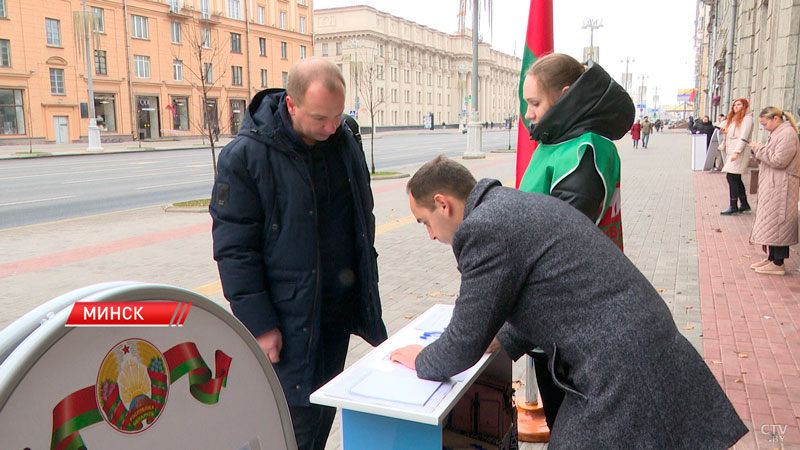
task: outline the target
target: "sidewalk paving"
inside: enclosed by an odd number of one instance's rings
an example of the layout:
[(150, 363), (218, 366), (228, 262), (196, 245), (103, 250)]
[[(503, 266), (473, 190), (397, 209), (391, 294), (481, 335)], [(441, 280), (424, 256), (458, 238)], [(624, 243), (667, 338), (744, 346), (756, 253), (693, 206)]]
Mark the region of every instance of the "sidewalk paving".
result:
[[(718, 215), (728, 196), (724, 176), (690, 171), (690, 135), (678, 131), (652, 134), (649, 148), (633, 150), (628, 138), (617, 143), (622, 159), (622, 212), (626, 254), (659, 291), (672, 312), (679, 329), (702, 354), (751, 430), (735, 449), (800, 449), (800, 378), (798, 374), (800, 310), (800, 277), (795, 259), (786, 264), (792, 271), (783, 278), (756, 274), (747, 267), (760, 255), (747, 242), (753, 214), (726, 218)], [(228, 309), (219, 289), (218, 275), (211, 254), (210, 219), (207, 214), (170, 214), (157, 206), (2, 230), (0, 232), (0, 328), (49, 298), (89, 284), (113, 280), (135, 280), (171, 284), (196, 290)], [(381, 292), (385, 322), (391, 335), (435, 303), (453, 303), (457, 297), (460, 278), (449, 246), (428, 240), (426, 230), (411, 218), (403, 179), (373, 181)], [(479, 177), (492, 177), (513, 185), (515, 154), (488, 154), (486, 159), (462, 161)], [(351, 341), (347, 364), (351, 364), (372, 348), (356, 337)], [(339, 449), (339, 416), (326, 449)], [(785, 437), (761, 432), (762, 428), (772, 433), (771, 425), (788, 426)], [(524, 450), (541, 450), (547, 445), (523, 444)], [(516, 363), (514, 377), (522, 379), (522, 363)], [(400, 168), (412, 174), (418, 166)], [(792, 257), (799, 257), (794, 247)]]

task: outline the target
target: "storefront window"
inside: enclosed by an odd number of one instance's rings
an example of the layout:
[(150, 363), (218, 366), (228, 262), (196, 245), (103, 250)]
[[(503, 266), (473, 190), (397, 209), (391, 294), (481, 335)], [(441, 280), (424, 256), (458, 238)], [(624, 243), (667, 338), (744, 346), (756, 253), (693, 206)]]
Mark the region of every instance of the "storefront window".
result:
[(96, 119), (98, 128), (103, 132), (116, 132), (117, 130), (116, 124), (115, 99), (113, 94), (95, 94), (94, 98)]
[(22, 96), (23, 90), (0, 89), (0, 135), (20, 135), (25, 134), (25, 123)]
[(188, 131), (190, 128), (188, 106), (188, 97), (172, 97), (172, 104), (173, 130)]

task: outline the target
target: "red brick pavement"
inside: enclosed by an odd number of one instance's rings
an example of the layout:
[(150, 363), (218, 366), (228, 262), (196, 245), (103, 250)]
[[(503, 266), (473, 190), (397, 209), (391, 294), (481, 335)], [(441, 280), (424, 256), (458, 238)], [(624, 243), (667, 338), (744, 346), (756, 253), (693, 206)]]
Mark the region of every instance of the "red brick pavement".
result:
[[(790, 259), (786, 261), (787, 275), (779, 276), (758, 274), (748, 266), (764, 257), (761, 247), (749, 244), (749, 237), (755, 217), (754, 213), (735, 216), (721, 216), (719, 212), (728, 207), (728, 189), (724, 174), (697, 171), (694, 175), (695, 206), (703, 332), (704, 358), (751, 431), (735, 448), (739, 450), (750, 449), (800, 449), (800, 273), (797, 268), (800, 257), (796, 246), (792, 248)], [(752, 206), (757, 204), (756, 195), (748, 194)], [(744, 176), (745, 183), (749, 185), (749, 176)]]

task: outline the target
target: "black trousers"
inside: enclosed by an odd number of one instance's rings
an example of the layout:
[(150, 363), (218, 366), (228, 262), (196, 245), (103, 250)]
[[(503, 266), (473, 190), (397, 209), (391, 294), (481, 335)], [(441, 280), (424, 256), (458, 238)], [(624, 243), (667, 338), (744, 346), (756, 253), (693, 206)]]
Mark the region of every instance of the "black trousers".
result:
[(729, 185), (729, 188), (731, 203), (732, 206), (736, 206), (733, 201), (739, 199), (743, 205), (747, 204), (747, 200), (745, 187), (742, 179), (742, 175), (740, 174), (727, 173), (726, 177)]
[[(340, 323), (327, 323), (323, 321), (320, 339), (320, 347), (317, 354), (313, 387), (314, 391), (343, 371), (347, 354), (350, 336), (349, 326), (344, 326)], [(298, 450), (324, 450), (335, 416), (336, 408), (312, 404), (307, 407), (289, 406)]]
[(772, 261), (779, 266), (783, 265), (785, 259), (789, 258), (789, 246), (763, 246), (765, 251), (768, 253), (768, 260)]
[(556, 385), (549, 370), (548, 363), (548, 357), (544, 352), (536, 351), (530, 351), (526, 353), (533, 359), (539, 393), (542, 399), (542, 406), (548, 428), (552, 431), (556, 417), (565, 396), (565, 392)]

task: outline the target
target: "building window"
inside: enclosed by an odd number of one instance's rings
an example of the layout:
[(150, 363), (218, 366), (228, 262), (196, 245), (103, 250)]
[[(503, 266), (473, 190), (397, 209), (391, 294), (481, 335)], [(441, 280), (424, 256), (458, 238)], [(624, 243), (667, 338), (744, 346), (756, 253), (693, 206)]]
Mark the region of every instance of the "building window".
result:
[(116, 132), (116, 118), (115, 99), (114, 94), (94, 94), (94, 102), (96, 118), (96, 122), (99, 129), (104, 132)]
[[(23, 103), (23, 91), (11, 89), (0, 89), (0, 134), (7, 135), (25, 134), (25, 123)], [(3, 4), (3, 0), (0, 0), (0, 13), (4, 13)]]
[(90, 7), (90, 12), (94, 14), (96, 18), (96, 31), (101, 33), (105, 33), (104, 24), (104, 12), (102, 8), (94, 7)]
[(260, 38), (259, 39), (259, 52), (260, 56), (266, 56), (266, 39), (262, 37)]
[(210, 11), (209, 0), (200, 0), (201, 19), (206, 19), (206, 20), (210, 19)]
[(257, 20), (258, 24), (264, 25), (265, 21), (265, 9), (263, 6), (259, 6), (257, 10)]
[(63, 95), (65, 94), (64, 79), (64, 70), (60, 69), (50, 68), (51, 94)]
[(181, 31), (181, 23), (176, 21), (172, 21), (171, 23), (171, 27), (172, 43), (177, 44), (181, 44), (182, 42)]
[(429, 105), (432, 104), (432, 93), (429, 92), (428, 95), (428, 103)]
[(211, 33), (209, 28), (203, 26), (202, 31), (202, 47), (205, 48), (211, 48)]
[(0, 18), (5, 18), (7, 17), (5, 4), (5, 0), (0, 0)]
[(299, 31), (301, 34), (305, 34), (306, 23), (306, 19), (304, 16), (300, 16), (299, 19)]
[(286, 30), (286, 12), (281, 11), (280, 14), (280, 29), (282, 30)]
[(214, 83), (213, 82), (213, 67), (211, 63), (204, 63), (203, 70), (205, 81), (205, 83), (210, 84)]
[(305, 1), (306, 0), (298, 0), (298, 4), (300, 5), (304, 5), (306, 4)]
[(300, 47), (300, 59), (305, 59), (306, 57), (306, 46), (302, 45)]
[(392, 89), (392, 102), (397, 102), (397, 89)]
[(281, 59), (286, 60), (287, 58), (287, 43), (285, 42), (281, 42)]
[(240, 19), (240, 0), (228, 0), (228, 17), (234, 19)]
[(134, 71), (135, 77), (140, 78), (150, 78), (150, 57), (142, 55), (134, 55)]
[(231, 33), (230, 36), (231, 48), (231, 52), (234, 53), (240, 53), (242, 52), (241, 47), (241, 34), (235, 33)]
[(0, 67), (11, 67), (10, 56), (10, 41), (5, 39), (0, 39)]
[(337, 42), (336, 45), (336, 55), (341, 55), (342, 53), (342, 44), (341, 42)]
[(148, 22), (147, 17), (140, 16), (136, 15), (131, 15), (131, 19), (132, 37), (142, 39), (149, 39)]
[(94, 50), (95, 66), (95, 70), (97, 75), (107, 75), (107, 65), (106, 50)]
[(240, 66), (232, 66), (232, 85), (236, 86), (240, 86), (243, 84), (242, 77), (242, 67)]
[(410, 103), (410, 92), (409, 90), (405, 90), (405, 103)]
[(383, 44), (379, 44), (379, 53), (380, 57), (384, 57), (384, 46)]
[(282, 72), (282, 87), (285, 89), (287, 87), (288, 77), (288, 72)]
[(47, 45), (61, 47), (60, 20), (46, 18), (46, 27)]
[(406, 59), (407, 63), (411, 63), (411, 53), (408, 49), (406, 52)]
[(391, 81), (397, 81), (398, 70), (396, 67), (392, 67), (391, 70)]
[(188, 97), (172, 97), (173, 130), (184, 131), (189, 131), (190, 127), (189, 116)]
[(405, 82), (407, 83), (411, 83), (410, 70), (406, 69), (405, 72)]
[(393, 59), (396, 60), (397, 60), (398, 50), (395, 46), (394, 48), (392, 48)]
[(328, 45), (327, 43), (323, 43), (322, 46), (322, 56), (328, 56)]
[(261, 77), (261, 87), (266, 88), (268, 83), (267, 82), (267, 69), (261, 69), (260, 73)]
[(377, 68), (377, 79), (379, 80), (383, 80), (384, 78), (384, 66), (382, 65), (378, 65)]
[(174, 81), (183, 81), (183, 67), (182, 60), (177, 60), (177, 59), (173, 61), (173, 77)]

